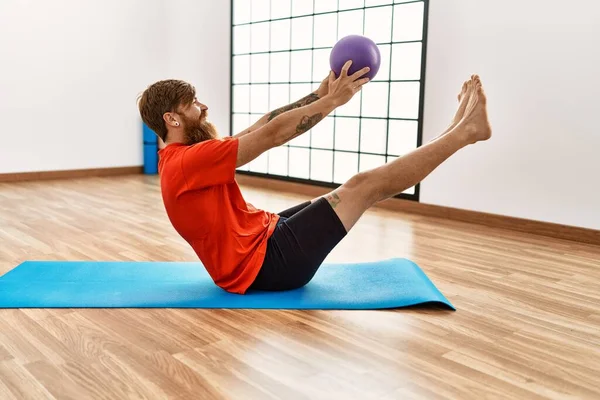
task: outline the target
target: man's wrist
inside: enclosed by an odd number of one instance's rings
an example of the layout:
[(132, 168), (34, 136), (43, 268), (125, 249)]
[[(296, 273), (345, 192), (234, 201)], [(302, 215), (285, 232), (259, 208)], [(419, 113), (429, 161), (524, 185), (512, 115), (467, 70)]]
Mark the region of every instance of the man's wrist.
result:
[(328, 94), (328, 95), (321, 97), (319, 101), (327, 108), (332, 110), (338, 107), (338, 101), (335, 97)]

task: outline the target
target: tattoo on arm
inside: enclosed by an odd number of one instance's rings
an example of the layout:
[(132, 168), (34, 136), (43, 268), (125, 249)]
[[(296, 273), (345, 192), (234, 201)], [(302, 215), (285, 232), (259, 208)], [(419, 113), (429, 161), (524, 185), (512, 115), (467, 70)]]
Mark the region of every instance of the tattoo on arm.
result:
[(268, 117), (268, 121), (270, 121), (279, 115), (293, 109), (302, 107), (312, 103), (320, 99), (316, 93), (312, 93), (293, 103), (277, 109), (271, 112)]
[(331, 206), (331, 207), (335, 209), (336, 207), (341, 201), (340, 197), (337, 195), (338, 194), (334, 192), (326, 196), (327, 201), (328, 201)]
[(296, 127), (296, 133), (295, 131), (296, 136), (306, 132), (316, 125), (319, 121), (321, 121), (323, 117), (322, 113), (318, 113), (311, 116), (310, 117), (307, 115), (303, 116), (301, 120)]

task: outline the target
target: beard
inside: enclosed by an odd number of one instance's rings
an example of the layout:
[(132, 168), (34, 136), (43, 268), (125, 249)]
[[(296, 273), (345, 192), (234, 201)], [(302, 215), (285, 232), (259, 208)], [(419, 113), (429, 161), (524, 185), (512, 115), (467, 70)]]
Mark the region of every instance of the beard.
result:
[[(198, 119), (199, 120), (184, 118), (184, 139), (186, 145), (190, 145), (202, 142), (207, 140), (214, 139), (218, 138), (218, 133), (216, 127), (211, 123), (206, 120)], [(203, 115), (201, 118), (205, 116)]]

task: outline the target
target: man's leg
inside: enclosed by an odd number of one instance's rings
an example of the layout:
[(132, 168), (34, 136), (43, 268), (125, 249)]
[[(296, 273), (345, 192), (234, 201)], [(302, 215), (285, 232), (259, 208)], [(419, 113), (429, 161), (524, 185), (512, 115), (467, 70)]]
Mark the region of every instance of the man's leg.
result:
[(311, 201), (307, 201), (290, 208), (280, 212), (278, 214), (280, 217), (289, 218), (296, 214), (300, 211), (309, 206), (312, 202)]
[(385, 165), (356, 175), (339, 188), (325, 196), (342, 222), (347, 231), (351, 229), (367, 209), (378, 202), (394, 196), (415, 185), (425, 178), (446, 160), (462, 148), (491, 137), (491, 128), (488, 121), (485, 96), (478, 76), (474, 76), (463, 86), (465, 95), (462, 97), (457, 116), (462, 115), (458, 121), (455, 120), (448, 130), (427, 144)]

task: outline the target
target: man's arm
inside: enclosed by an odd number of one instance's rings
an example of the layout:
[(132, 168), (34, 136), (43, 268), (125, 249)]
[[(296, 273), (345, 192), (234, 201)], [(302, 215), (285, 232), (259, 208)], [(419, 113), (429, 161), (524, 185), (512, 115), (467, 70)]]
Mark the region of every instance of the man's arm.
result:
[(277, 109), (266, 115), (267, 119), (267, 122), (271, 121), (279, 115), (291, 110), (305, 106), (310, 104), (320, 99), (321, 97), (316, 90), (315, 92), (312, 93), (293, 103), (283, 107)]
[(333, 73), (328, 76), (328, 94), (308, 104), (279, 114), (264, 125), (256, 130), (240, 137), (237, 160), (237, 168), (248, 163), (270, 149), (284, 144), (309, 130), (336, 108), (348, 102), (369, 80), (368, 78), (359, 78), (371, 70), (366, 67), (349, 76), (348, 71), (353, 62), (349, 61), (343, 67), (339, 77), (335, 80)]
[(260, 128), (279, 115), (291, 110), (308, 105), (322, 98), (328, 94), (329, 88), (328, 89), (330, 77), (333, 72), (330, 71), (330, 73), (321, 83), (318, 89), (315, 91), (293, 103), (279, 108), (268, 113), (263, 116), (251, 126), (238, 134), (234, 135), (234, 137), (239, 138)]
[(253, 131), (239, 137), (239, 145), (237, 163), (237, 168), (253, 160), (264, 152), (270, 149), (284, 144), (309, 130), (326, 116), (332, 112), (338, 105), (333, 97), (326, 96), (307, 105), (289, 110), (276, 116), (263, 126)]
[(321, 97), (318, 93), (318, 91), (315, 91), (293, 103), (279, 108), (268, 113), (263, 116), (251, 126), (238, 134), (234, 135), (235, 138), (239, 138), (258, 129), (262, 127), (279, 115), (291, 110), (299, 108), (305, 106), (314, 102), (320, 99)]

